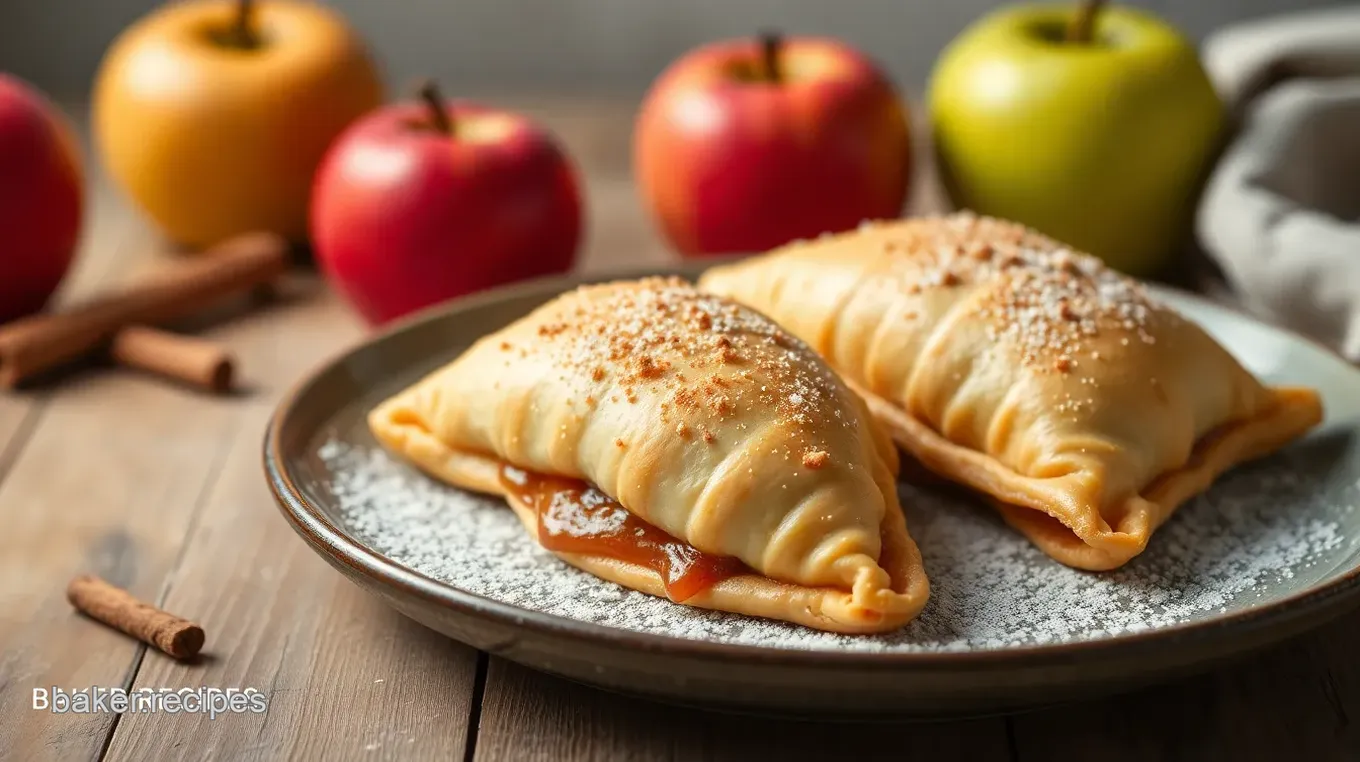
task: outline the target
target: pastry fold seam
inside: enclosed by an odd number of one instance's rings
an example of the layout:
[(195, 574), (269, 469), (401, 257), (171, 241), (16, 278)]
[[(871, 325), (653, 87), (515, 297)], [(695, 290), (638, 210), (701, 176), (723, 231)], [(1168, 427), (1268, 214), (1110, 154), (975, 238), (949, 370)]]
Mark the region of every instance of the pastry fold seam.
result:
[[(987, 454), (955, 443), (880, 396), (847, 380), (847, 384), (864, 398), (873, 415), (888, 426), (896, 440), (927, 468), (985, 494), (1007, 522), (1046, 553), (1064, 564), (1089, 571), (1105, 571), (1121, 566), (1144, 551), (1153, 532), (1183, 503), (1206, 489), (1219, 477), (1235, 466), (1275, 450), (1318, 423), (1323, 414), (1315, 391), (1299, 387), (1269, 387), (1273, 402), (1258, 415), (1226, 424), (1197, 441), (1186, 464), (1157, 476), (1139, 494), (1128, 497), (1112, 512), (1104, 506), (1078, 504), (1054, 483), (1064, 478), (1044, 479), (1021, 475)], [(1101, 518), (1100, 527), (1093, 529), (1074, 518), (1093, 513)], [(1110, 527), (1106, 515), (1120, 516), (1117, 527)]]
[[(798, 585), (757, 574), (739, 574), (717, 582), (683, 601), (684, 605), (793, 622), (811, 628), (847, 634), (887, 632), (901, 627), (920, 613), (930, 594), (919, 550), (907, 533), (903, 515), (894, 503), (885, 513), (881, 527), (882, 545), (878, 570), (864, 569), (851, 590)], [(401, 454), (429, 475), (454, 486), (504, 498), (533, 541), (538, 544), (538, 518), (534, 511), (508, 493), (500, 479), (501, 460), (493, 456), (454, 450), (432, 435), (397, 398), (381, 405), (370, 414), (371, 428), (384, 446)], [(572, 566), (606, 580), (659, 598), (668, 598), (661, 574), (648, 566), (603, 555), (548, 551)], [(887, 575), (889, 586), (873, 584), (869, 577), (874, 570)]]

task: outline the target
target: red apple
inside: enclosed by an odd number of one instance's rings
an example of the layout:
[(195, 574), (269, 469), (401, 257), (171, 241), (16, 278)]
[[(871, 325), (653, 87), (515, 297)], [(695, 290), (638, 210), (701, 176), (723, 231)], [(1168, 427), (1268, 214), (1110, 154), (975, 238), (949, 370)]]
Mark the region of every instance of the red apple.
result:
[(581, 207), (575, 173), (549, 134), (522, 116), (465, 102), (445, 102), (427, 85), (421, 103), (399, 104), (373, 112), (347, 129), (330, 148), (313, 184), (310, 225), (317, 260), (333, 284), (371, 324), (380, 324), (420, 308), (464, 294), (521, 279), (568, 271), (574, 263), (581, 227)]
[(834, 39), (767, 37), (721, 42), (695, 50), (672, 65), (653, 86), (646, 99), (635, 128), (634, 155), (638, 180), (648, 203), (673, 245), (686, 255), (697, 256), (764, 250), (795, 239), (852, 228), (865, 219), (898, 216), (906, 199), (910, 174), (910, 137), (904, 109), (891, 83), (867, 57)]
[(45, 98), (12, 77), (0, 73), (0, 231), (4, 231), (0, 249), (0, 323), (40, 310), (62, 281), (72, 261), (80, 229), (82, 202), (82, 179), (77, 144), (67, 124)]

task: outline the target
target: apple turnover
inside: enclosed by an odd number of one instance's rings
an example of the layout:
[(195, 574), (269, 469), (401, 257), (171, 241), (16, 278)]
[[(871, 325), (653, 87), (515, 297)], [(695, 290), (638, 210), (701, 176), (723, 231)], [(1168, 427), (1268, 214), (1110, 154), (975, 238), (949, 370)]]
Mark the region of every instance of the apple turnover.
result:
[(753, 311), (676, 279), (649, 279), (578, 288), (475, 344), (457, 359), (374, 409), (368, 421), (381, 443), (434, 476), (459, 487), (504, 496), (534, 539), (565, 561), (609, 581), (683, 604), (782, 620), (831, 631), (855, 633), (893, 630), (917, 615), (929, 596), (918, 548), (908, 534), (895, 489), (898, 452), (863, 404), (808, 346)]
[(1199, 327), (1150, 297), (1140, 284), (1019, 224), (961, 213), (949, 216), (871, 224), (851, 233), (793, 244), (760, 257), (710, 270), (699, 282), (702, 289), (735, 298), (771, 317), (822, 354), (861, 396), (898, 443), (931, 471), (990, 496), (1006, 520), (1051, 556), (1073, 567), (1099, 571), (1119, 567), (1144, 550), (1151, 534), (1182, 504), (1235, 465), (1279, 448), (1318, 424), (1322, 415), (1320, 398), (1313, 389), (1265, 387)]

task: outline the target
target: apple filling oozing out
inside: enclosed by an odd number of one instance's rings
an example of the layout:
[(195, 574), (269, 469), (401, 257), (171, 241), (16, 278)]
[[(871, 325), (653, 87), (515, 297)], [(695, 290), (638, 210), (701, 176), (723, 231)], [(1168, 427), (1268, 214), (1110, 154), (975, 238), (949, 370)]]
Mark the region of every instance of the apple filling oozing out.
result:
[(538, 542), (550, 551), (604, 556), (648, 567), (658, 573), (671, 601), (682, 602), (722, 580), (750, 570), (736, 558), (708, 554), (640, 519), (597, 488), (583, 481), (534, 473), (506, 465), (500, 468), (500, 480), (510, 497), (531, 509), (537, 517)]

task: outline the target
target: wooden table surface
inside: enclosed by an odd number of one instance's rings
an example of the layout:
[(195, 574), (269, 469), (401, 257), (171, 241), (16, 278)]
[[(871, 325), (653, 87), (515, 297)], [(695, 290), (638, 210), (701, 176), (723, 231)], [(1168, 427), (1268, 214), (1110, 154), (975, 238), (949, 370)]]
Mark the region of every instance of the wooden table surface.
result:
[[(829, 759), (1110, 760), (1360, 760), (1360, 613), (1222, 671), (1131, 695), (1011, 716), (943, 723), (825, 725), (712, 714), (611, 695), (526, 669), (446, 639), (395, 613), (348, 582), (304, 545), (280, 517), (259, 467), (262, 432), (277, 399), (301, 374), (364, 336), (359, 322), (309, 273), (297, 273), (279, 301), (261, 309), (224, 311), (198, 328), (237, 353), (247, 390), (229, 398), (212, 398), (122, 370), (92, 367), (34, 391), (0, 395), (0, 759), (409, 759), (519, 760), (824, 758)], [(589, 216), (583, 267), (592, 271), (671, 260), (640, 207), (627, 171), (632, 103), (520, 99), (511, 102), (554, 128), (580, 164), (586, 181)], [(62, 297), (68, 303), (136, 279), (172, 257), (164, 244), (92, 168), (92, 200), (81, 257)], [(200, 663), (183, 665), (72, 612), (62, 593), (71, 576), (88, 570), (205, 626), (209, 640)], [(31, 709), (34, 687), (255, 687), (269, 695), (266, 714), (61, 714)], [(916, 197), (920, 206), (939, 198), (926, 183)]]

